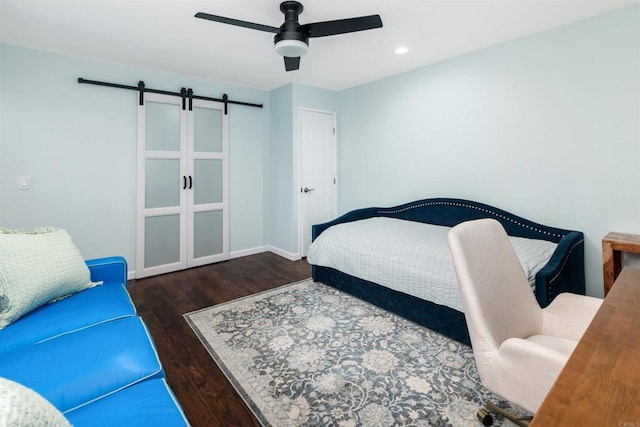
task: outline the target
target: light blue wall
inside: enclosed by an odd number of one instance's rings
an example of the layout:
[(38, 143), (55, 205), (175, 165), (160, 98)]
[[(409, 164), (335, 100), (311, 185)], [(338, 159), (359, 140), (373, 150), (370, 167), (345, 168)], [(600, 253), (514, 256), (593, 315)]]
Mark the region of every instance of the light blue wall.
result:
[[(136, 124), (137, 92), (77, 84), (77, 77), (134, 85), (143, 79), (147, 87), (175, 91), (184, 86), (193, 88), (196, 94), (217, 97), (226, 92), (232, 99), (268, 105), (268, 92), (217, 83), (210, 81), (153, 70), (71, 57), (8, 46), (0, 45), (0, 222), (5, 227), (31, 229), (36, 226), (51, 225), (67, 228), (84, 257), (90, 258), (108, 255), (125, 255), (131, 270), (135, 270)], [(264, 192), (257, 189), (266, 174), (264, 158), (269, 136), (269, 110), (230, 105), (230, 248), (232, 252), (264, 246)], [(18, 176), (31, 176), (31, 190), (18, 190)]]
[(268, 192), (269, 204), (267, 211), (269, 229), (268, 242), (271, 246), (287, 252), (289, 257), (295, 257), (297, 243), (295, 240), (296, 212), (294, 208), (293, 165), (293, 154), (292, 147), (293, 141), (292, 128), (293, 124), (292, 85), (286, 85), (270, 92), (270, 131)]
[(299, 237), (300, 169), (299, 108), (307, 108), (328, 111), (335, 111), (337, 94), (331, 91), (311, 86), (294, 83), (278, 88), (270, 92), (271, 119), (269, 191), (270, 206), (268, 210), (269, 220), (269, 244), (280, 250), (281, 254), (292, 259), (300, 258)]
[(302, 107), (326, 111), (336, 111), (337, 105), (337, 92), (327, 90), (322, 88), (300, 84), (293, 84), (293, 103), (296, 108)]
[(582, 230), (586, 239), (587, 291), (593, 295), (602, 295), (601, 238), (609, 231), (640, 233), (640, 7), (633, 7), (491, 48), (339, 93), (339, 211), (344, 212), (358, 207), (396, 204), (427, 197), (460, 197), (491, 204), (532, 220), (559, 227)]

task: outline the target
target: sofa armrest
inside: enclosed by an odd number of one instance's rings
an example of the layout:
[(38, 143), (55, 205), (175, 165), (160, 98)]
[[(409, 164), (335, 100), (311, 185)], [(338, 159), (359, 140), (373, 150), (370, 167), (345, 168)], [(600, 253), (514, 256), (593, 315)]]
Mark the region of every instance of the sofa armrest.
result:
[(127, 285), (127, 276), (128, 272), (127, 263), (124, 257), (116, 256), (108, 257), (88, 260), (85, 261), (90, 271), (92, 281), (114, 282), (121, 283), (126, 287)]

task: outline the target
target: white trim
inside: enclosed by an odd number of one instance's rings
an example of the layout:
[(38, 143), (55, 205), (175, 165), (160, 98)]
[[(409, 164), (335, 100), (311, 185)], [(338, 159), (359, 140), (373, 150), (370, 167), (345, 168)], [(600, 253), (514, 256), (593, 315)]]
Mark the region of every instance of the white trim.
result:
[(141, 211), (144, 213), (144, 217), (164, 216), (171, 215), (180, 215), (183, 211), (182, 207), (177, 206), (175, 207), (169, 207), (149, 208), (145, 208)]
[(259, 246), (257, 247), (244, 249), (231, 252), (230, 253), (230, 259), (240, 258), (243, 257), (261, 253), (267, 252), (267, 250), (265, 246)]
[[(230, 252), (230, 259), (235, 259), (258, 254), (268, 252), (270, 252), (287, 259), (291, 261), (297, 261), (302, 259), (299, 253), (295, 254), (282, 250), (273, 246), (256, 246), (258, 247), (249, 248)], [(132, 270), (127, 272), (127, 277), (128, 281), (136, 279), (136, 270)]]
[(268, 251), (287, 259), (291, 260), (292, 261), (296, 261), (302, 259), (300, 252), (296, 253), (292, 253), (276, 247), (271, 245), (267, 245), (266, 248)]
[(337, 116), (335, 111), (318, 109), (314, 108), (299, 106), (298, 109), (299, 111), (302, 110), (319, 113), (331, 115)]

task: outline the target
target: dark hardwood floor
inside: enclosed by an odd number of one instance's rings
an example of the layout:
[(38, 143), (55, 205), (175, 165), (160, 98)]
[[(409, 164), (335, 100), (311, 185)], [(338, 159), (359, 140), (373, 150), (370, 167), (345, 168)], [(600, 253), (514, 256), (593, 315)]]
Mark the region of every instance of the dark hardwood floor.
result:
[(193, 427), (230, 426), (260, 426), (258, 422), (183, 318), (183, 314), (289, 283), (310, 277), (311, 269), (305, 260), (293, 262), (271, 253), (262, 253), (224, 262), (129, 282), (129, 291), (140, 315), (147, 325), (154, 340), (169, 383)]

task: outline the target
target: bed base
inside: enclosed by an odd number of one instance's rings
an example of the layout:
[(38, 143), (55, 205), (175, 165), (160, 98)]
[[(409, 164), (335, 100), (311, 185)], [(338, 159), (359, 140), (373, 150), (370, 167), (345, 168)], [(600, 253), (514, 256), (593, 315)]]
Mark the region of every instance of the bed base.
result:
[(407, 319), (470, 346), (470, 339), (464, 314), (460, 311), (406, 294), (375, 283), (360, 279), (331, 268), (312, 265), (312, 276), (314, 280), (331, 286)]

